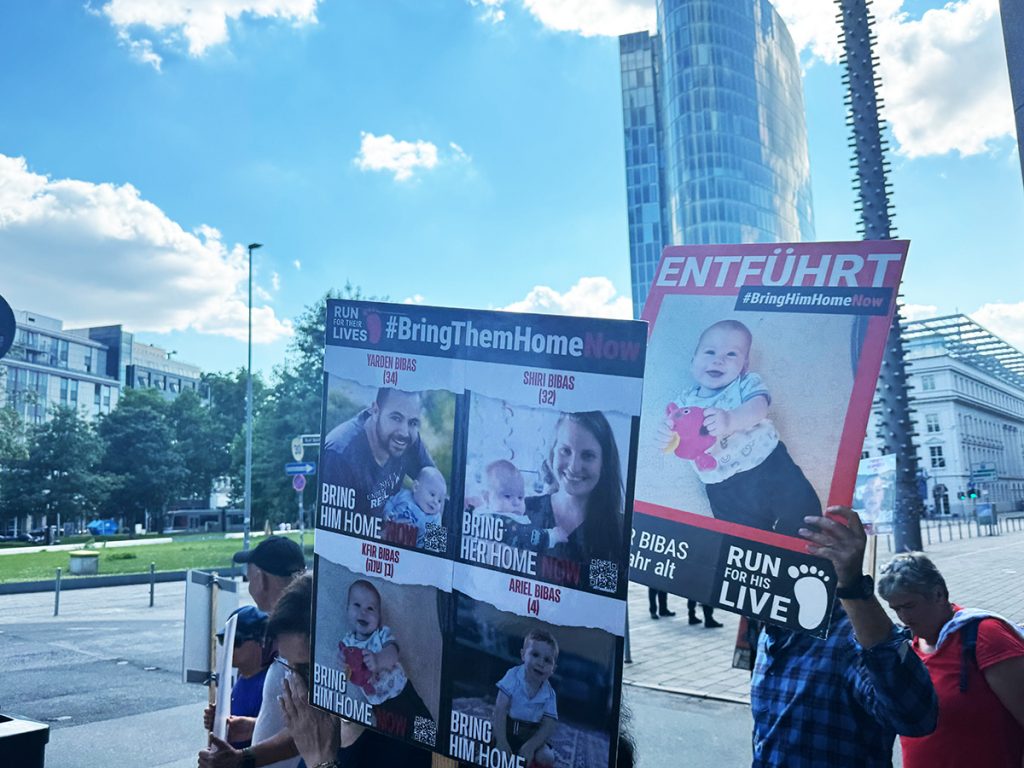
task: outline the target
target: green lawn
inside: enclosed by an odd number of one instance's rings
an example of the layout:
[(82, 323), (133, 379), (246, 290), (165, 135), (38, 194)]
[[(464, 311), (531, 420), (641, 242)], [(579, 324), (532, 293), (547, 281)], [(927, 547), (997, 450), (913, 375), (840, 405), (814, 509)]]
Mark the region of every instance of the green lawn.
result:
[[(95, 547), (99, 553), (99, 575), (105, 575), (148, 572), (150, 563), (155, 563), (157, 571), (173, 571), (197, 568), (231, 567), (232, 555), (243, 547), (241, 539), (224, 539), (204, 536), (183, 536), (170, 543), (111, 548)], [(57, 567), (62, 568), (62, 578), (76, 578), (68, 574), (70, 559), (67, 551), (0, 555), (0, 583), (53, 579)], [(313, 531), (307, 531), (305, 540), (307, 552), (312, 551)], [(297, 542), (298, 532), (288, 534)], [(258, 537), (252, 544), (258, 543)]]

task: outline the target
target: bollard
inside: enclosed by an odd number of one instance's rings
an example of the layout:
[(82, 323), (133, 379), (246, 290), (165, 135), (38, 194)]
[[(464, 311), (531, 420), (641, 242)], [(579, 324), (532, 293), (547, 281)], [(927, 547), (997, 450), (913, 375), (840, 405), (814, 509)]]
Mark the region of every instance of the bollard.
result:
[(61, 586), (61, 567), (56, 567), (55, 586), (54, 616), (58, 616), (59, 614), (60, 590)]
[(960, 519), (957, 520), (958, 526), (958, 538), (962, 540), (962, 523)]
[(943, 541), (941, 526), (941, 521), (940, 521), (937, 527), (938, 535), (939, 539), (939, 543), (942, 543)]
[(932, 544), (931, 537), (931, 526), (927, 525), (926, 524), (925, 528), (927, 539), (927, 543), (929, 546)]
[(149, 596), (149, 607), (154, 607), (155, 572), (155, 562), (150, 562), (150, 573)]

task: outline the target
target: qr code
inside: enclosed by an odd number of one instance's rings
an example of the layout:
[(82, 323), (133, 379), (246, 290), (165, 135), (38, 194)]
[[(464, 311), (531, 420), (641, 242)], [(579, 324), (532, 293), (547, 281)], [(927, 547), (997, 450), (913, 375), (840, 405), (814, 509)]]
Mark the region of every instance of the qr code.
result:
[(436, 745), (436, 723), (432, 720), (428, 718), (416, 715), (414, 723), (414, 729), (413, 736), (415, 740), (432, 747)]
[(615, 562), (601, 559), (591, 559), (589, 572), (590, 588), (612, 593), (617, 592), (618, 574), (618, 569)]
[(427, 523), (424, 540), (424, 549), (435, 552), (447, 552), (447, 531), (446, 527), (433, 523)]

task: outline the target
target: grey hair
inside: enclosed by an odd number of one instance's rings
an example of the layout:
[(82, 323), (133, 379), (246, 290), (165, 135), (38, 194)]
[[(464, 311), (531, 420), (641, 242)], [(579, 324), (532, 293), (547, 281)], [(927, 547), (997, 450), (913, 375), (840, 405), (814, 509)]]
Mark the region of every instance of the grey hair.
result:
[(877, 586), (878, 594), (887, 601), (893, 593), (902, 591), (925, 595), (929, 594), (933, 588), (939, 587), (947, 600), (949, 594), (945, 580), (933, 562), (925, 554), (918, 552), (910, 552), (897, 555), (883, 567)]

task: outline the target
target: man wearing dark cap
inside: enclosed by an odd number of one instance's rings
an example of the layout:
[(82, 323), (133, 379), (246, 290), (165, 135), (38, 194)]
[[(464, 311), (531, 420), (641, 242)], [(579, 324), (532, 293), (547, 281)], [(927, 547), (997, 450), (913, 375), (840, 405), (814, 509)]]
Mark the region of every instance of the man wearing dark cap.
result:
[[(229, 730), (251, 731), (252, 727), (241, 722), (241, 718), (247, 718), (254, 722), (261, 708), (264, 681), (268, 666), (272, 663), (272, 655), (266, 652), (265, 639), (266, 630), (269, 619), (268, 615), (254, 606), (242, 606), (230, 614), (236, 617), (236, 625), (232, 655), (232, 664), (238, 671), (238, 677), (232, 689), (230, 717), (228, 721)], [(208, 731), (212, 729), (214, 707), (209, 706), (204, 714), (204, 723)], [(231, 745), (240, 750), (250, 745), (249, 738), (231, 740)], [(225, 633), (223, 629), (217, 635), (219, 644), (223, 645)]]
[[(210, 734), (211, 747), (199, 753), (199, 768), (254, 768), (268, 766), (272, 768), (293, 768), (298, 762), (297, 751), (286, 729), (278, 698), (283, 692), (284, 667), (279, 664), (271, 664), (265, 677), (261, 707), (251, 733), (251, 746), (238, 750)], [(268, 614), (272, 612), (279, 599), (294, 576), (305, 571), (305, 560), (301, 549), (296, 542), (284, 536), (269, 536), (252, 549), (236, 552), (233, 557), (234, 563), (247, 564), (248, 590), (258, 608)], [(229, 736), (234, 739), (247, 734), (232, 731)]]

